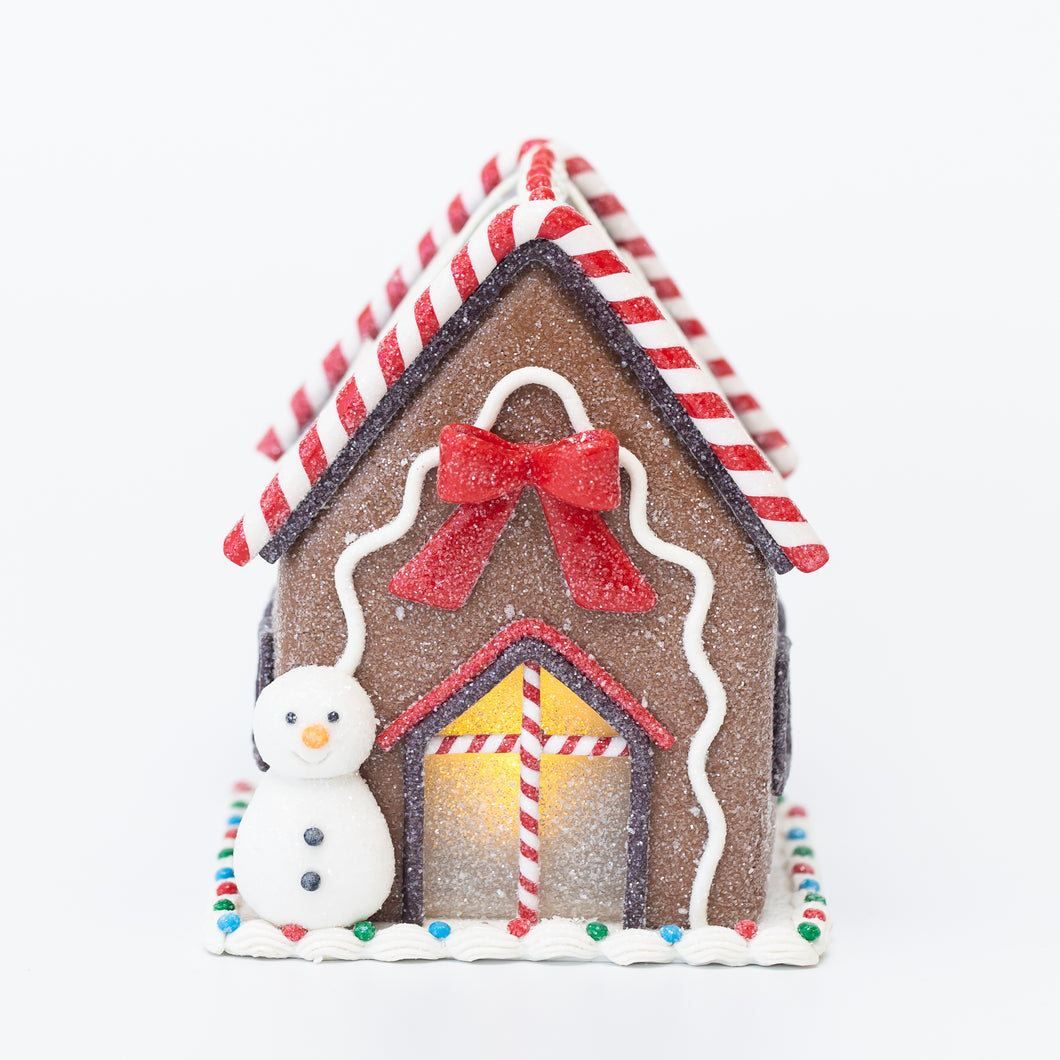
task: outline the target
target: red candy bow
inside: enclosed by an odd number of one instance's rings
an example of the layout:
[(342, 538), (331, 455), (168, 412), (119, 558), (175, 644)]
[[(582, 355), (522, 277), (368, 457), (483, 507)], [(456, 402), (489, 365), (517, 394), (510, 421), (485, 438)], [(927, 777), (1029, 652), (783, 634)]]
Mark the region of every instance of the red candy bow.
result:
[(576, 604), (589, 609), (628, 613), (650, 611), (658, 598), (598, 513), (616, 508), (620, 501), (618, 438), (609, 431), (593, 429), (544, 445), (511, 443), (486, 430), (462, 423), (442, 429), (437, 487), (440, 499), (460, 505), (414, 558), (393, 577), (389, 591), (403, 598), (455, 611), (465, 603), (478, 580), (525, 487), (530, 486), (537, 492), (565, 579)]

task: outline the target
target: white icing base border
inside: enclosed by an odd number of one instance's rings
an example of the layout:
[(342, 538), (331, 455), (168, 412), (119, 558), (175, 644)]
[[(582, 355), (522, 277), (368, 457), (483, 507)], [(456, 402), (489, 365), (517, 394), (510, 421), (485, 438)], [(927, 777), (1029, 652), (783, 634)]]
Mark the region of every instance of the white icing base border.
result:
[[(800, 808), (785, 801), (778, 808), (776, 836), (765, 904), (754, 938), (747, 940), (730, 927), (710, 926), (687, 929), (676, 943), (666, 942), (657, 930), (629, 929), (609, 924), (609, 935), (598, 943), (587, 935), (585, 922), (565, 919), (543, 920), (520, 939), (509, 934), (503, 921), (448, 921), (452, 933), (444, 940), (434, 938), (424, 926), (413, 924), (378, 924), (375, 937), (364, 943), (346, 927), (310, 930), (297, 943), (287, 939), (277, 927), (255, 916), (238, 893), (230, 896), (241, 924), (229, 934), (217, 927), (218, 913), (213, 911), (204, 944), (211, 953), (274, 958), (296, 957), (306, 960), (435, 960), (445, 958), (466, 961), (493, 959), (608, 961), (621, 965), (648, 963), (813, 966), (827, 948), (831, 923), (826, 902), (805, 900), (807, 895), (821, 893), (800, 888), (800, 882), (816, 879), (813, 858), (793, 855), (794, 848), (810, 843), (808, 819)], [(816, 924), (821, 935), (810, 943), (798, 933), (799, 924)], [(818, 909), (827, 919), (805, 919), (804, 912)], [(793, 827), (804, 833), (794, 840), (786, 838)], [(793, 875), (796, 864), (803, 870)]]

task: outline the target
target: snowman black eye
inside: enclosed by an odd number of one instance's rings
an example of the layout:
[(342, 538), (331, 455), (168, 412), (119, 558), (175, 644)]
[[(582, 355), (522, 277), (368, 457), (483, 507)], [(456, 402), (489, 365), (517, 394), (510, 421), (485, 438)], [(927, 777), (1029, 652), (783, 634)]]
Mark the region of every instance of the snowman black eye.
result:
[(336, 711), (331, 711), (327, 716), (327, 721), (331, 723), (336, 723), (339, 719), (339, 715)]
[(293, 712), (287, 712), (285, 721), (289, 724), (295, 724), (297, 721), (297, 715)]

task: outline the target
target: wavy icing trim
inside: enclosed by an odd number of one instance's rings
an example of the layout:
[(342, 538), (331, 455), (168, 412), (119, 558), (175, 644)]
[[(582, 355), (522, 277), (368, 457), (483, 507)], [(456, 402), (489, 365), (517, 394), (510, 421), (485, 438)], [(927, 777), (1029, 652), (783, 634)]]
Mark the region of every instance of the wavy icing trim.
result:
[[(726, 710), (726, 693), (704, 650), (702, 635), (714, 589), (714, 577), (705, 559), (679, 546), (660, 540), (649, 525), (647, 515), (647, 476), (644, 466), (633, 453), (621, 446), (620, 463), (630, 478), (629, 522), (636, 541), (652, 555), (689, 571), (694, 581), (693, 600), (684, 622), (682, 645), (690, 670), (702, 687), (708, 703), (707, 715), (691, 741), (686, 765), (692, 789), (705, 817), (709, 832), (696, 869), (689, 904), (690, 925), (693, 929), (706, 926), (710, 887), (725, 844), (727, 829), (724, 812), (707, 779), (706, 766), (710, 745), (722, 726)], [(428, 471), (439, 464), (439, 450), (436, 446), (419, 455), (410, 467), (400, 510), (390, 522), (353, 540), (344, 550), (334, 568), (335, 587), (347, 622), (347, 644), (335, 666), (352, 676), (364, 656), (365, 620), (352, 578), (357, 563), (367, 555), (403, 537), (412, 527), (419, 512), (423, 485)], [(591, 430), (593, 425), (573, 384), (560, 373), (534, 365), (510, 372), (492, 387), (474, 424), (476, 428), (492, 429), (506, 400), (518, 389), (528, 385), (545, 386), (560, 398), (574, 432)]]
[[(707, 926), (685, 930), (675, 942), (667, 941), (659, 931), (609, 925), (608, 936), (597, 942), (587, 934), (585, 922), (554, 918), (540, 922), (520, 939), (508, 933), (505, 921), (450, 921), (448, 938), (436, 938), (427, 927), (415, 924), (377, 924), (374, 937), (364, 942), (346, 928), (314, 929), (294, 941), (273, 925), (257, 917), (237, 892), (229, 894), (234, 911), (219, 918), (214, 911), (204, 939), (206, 949), (215, 954), (321, 960), (435, 960), (444, 958), (470, 962), (491, 959), (606, 961), (617, 964), (658, 963), (812, 966), (827, 949), (831, 928), (826, 901), (821, 893), (809, 840), (808, 820), (802, 807), (781, 805), (764, 910), (760, 920), (742, 933), (734, 928)], [(217, 924), (227, 916), (237, 925), (227, 932)], [(222, 875), (232, 856), (221, 854)]]

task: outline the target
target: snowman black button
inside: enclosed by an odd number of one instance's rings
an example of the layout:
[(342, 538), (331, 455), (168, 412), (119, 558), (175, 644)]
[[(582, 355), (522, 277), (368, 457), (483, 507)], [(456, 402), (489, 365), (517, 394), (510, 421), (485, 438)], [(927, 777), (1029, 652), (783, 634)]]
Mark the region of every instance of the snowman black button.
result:
[(304, 841), (311, 846), (316, 846), (321, 844), (324, 838), (324, 834), (319, 828), (313, 827), (308, 827), (304, 833)]
[(321, 881), (320, 875), (314, 871), (307, 871), (301, 878), (301, 884), (302, 888), (308, 891), (314, 891), (319, 888)]

